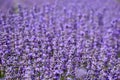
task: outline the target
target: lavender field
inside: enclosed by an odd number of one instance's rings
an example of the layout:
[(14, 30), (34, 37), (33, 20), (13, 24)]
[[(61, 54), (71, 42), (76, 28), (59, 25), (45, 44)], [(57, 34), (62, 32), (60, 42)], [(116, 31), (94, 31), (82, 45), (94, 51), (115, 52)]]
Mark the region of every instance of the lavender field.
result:
[(120, 80), (120, 0), (33, 0), (0, 0), (0, 80)]

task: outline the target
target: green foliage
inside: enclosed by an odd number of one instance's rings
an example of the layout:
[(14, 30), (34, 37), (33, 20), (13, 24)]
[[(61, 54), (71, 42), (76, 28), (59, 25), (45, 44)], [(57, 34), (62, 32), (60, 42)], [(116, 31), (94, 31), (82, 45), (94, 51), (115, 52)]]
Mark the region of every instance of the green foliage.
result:
[(18, 6), (14, 6), (16, 5), (12, 6), (12, 12), (15, 13), (19, 13), (19, 9)]
[(0, 70), (0, 78), (3, 78), (5, 76), (4, 71)]
[(37, 75), (40, 76), (41, 74), (42, 73), (38, 72)]
[(117, 57), (120, 58), (120, 51), (117, 52)]
[(65, 76), (61, 76), (60, 80), (65, 80)]
[(73, 79), (74, 79), (74, 76), (70, 75), (66, 76)]

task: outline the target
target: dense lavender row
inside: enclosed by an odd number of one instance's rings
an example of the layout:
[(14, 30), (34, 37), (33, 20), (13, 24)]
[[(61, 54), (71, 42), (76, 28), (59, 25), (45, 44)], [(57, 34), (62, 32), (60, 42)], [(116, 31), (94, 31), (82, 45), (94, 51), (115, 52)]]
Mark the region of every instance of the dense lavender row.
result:
[(5, 71), (5, 79), (8, 80), (116, 80), (120, 79), (120, 15), (120, 11), (115, 12), (105, 7), (103, 7), (100, 11), (96, 11), (96, 9), (92, 8), (86, 8), (83, 6), (76, 7), (76, 4), (71, 4), (68, 9), (64, 7), (56, 7), (55, 5), (51, 5), (47, 4), (42, 6), (41, 8), (37, 7), (36, 6), (29, 10), (20, 6), (18, 8), (14, 8), (9, 11), (9, 13), (5, 14), (1, 12), (0, 17), (0, 55), (1, 63)]

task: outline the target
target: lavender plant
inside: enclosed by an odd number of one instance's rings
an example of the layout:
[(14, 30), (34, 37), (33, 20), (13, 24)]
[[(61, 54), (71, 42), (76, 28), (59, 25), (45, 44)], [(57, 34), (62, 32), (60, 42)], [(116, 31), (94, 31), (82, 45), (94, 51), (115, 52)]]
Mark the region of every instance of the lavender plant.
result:
[(115, 5), (108, 7), (108, 4), (113, 4), (108, 1), (100, 8), (102, 2), (100, 4), (98, 0), (94, 3), (99, 3), (99, 5), (92, 5), (93, 3), (85, 0), (85, 1), (81, 0), (80, 2), (76, 0), (74, 3), (68, 3), (65, 7), (61, 4), (57, 5), (59, 3), (51, 4), (45, 4), (41, 7), (38, 5), (36, 5), (32, 8), (28, 9), (27, 7), (23, 7), (22, 4), (16, 7), (11, 8), (5, 13), (1, 11), (0, 16), (0, 66), (0, 77), (4, 77), (7, 80), (119, 80), (120, 78), (120, 21), (120, 10), (119, 12), (120, 7), (114, 2)]

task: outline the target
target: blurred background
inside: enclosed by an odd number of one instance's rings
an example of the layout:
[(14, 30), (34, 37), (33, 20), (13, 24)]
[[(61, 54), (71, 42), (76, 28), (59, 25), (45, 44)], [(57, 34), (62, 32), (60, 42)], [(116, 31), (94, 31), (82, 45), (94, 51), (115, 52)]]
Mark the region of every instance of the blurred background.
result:
[(5, 12), (12, 7), (16, 7), (18, 5), (23, 5), (21, 6), (29, 8), (33, 7), (33, 5), (36, 5), (41, 6), (43, 3), (50, 2), (52, 5), (55, 0), (0, 0), (0, 10), (3, 12)]
[(75, 4), (83, 3), (85, 6), (88, 5), (91, 7), (94, 7), (99, 8), (105, 6), (110, 7), (112, 10), (113, 6), (115, 9), (116, 6), (120, 6), (120, 0), (0, 0), (0, 10), (4, 11), (4, 12), (9, 9), (9, 8), (14, 7), (20, 4), (21, 5), (29, 8), (33, 7), (33, 5), (41, 6), (45, 3), (49, 3), (53, 5), (56, 4), (58, 5), (56, 6), (63, 6), (61, 7), (66, 6), (68, 6), (66, 5), (73, 3), (71, 4), (77, 3)]

